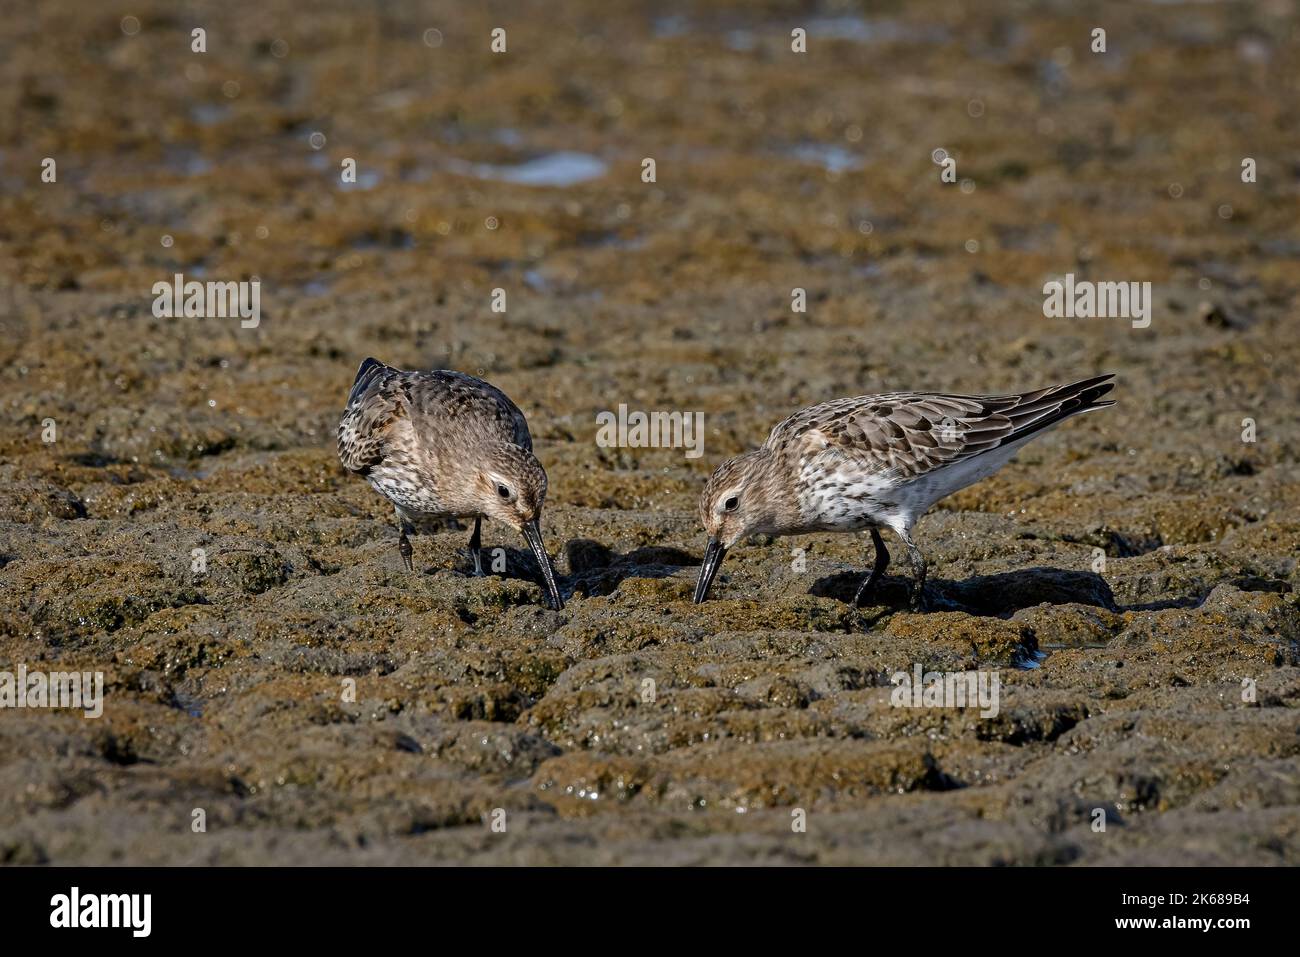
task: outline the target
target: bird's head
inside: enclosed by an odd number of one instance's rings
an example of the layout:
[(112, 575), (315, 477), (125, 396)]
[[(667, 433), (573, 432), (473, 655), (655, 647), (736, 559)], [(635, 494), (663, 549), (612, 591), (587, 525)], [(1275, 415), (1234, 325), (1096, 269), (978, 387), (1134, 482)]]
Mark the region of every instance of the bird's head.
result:
[(727, 551), (742, 537), (778, 530), (780, 505), (771, 480), (771, 452), (764, 447), (728, 460), (718, 467), (708, 481), (699, 501), (699, 518), (709, 537), (694, 597), (696, 603), (703, 602)]
[(517, 445), (503, 443), (490, 448), (476, 477), (474, 496), (481, 514), (522, 532), (526, 525), (539, 519), (547, 490), (547, 476), (542, 466), (532, 452)]
[(563, 605), (553, 567), (541, 536), (540, 517), (547, 490), (547, 477), (544, 469), (532, 452), (518, 445), (501, 443), (489, 449), (474, 481), (473, 496), (477, 513), (513, 528), (526, 539), (540, 567), (552, 607), (558, 611)]

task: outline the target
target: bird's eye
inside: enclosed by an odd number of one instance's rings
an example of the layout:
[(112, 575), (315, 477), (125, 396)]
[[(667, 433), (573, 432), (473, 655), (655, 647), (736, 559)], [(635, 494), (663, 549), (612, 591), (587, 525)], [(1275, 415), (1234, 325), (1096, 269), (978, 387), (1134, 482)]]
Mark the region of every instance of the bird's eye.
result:
[(724, 503), (723, 507), (724, 511), (734, 511), (738, 506), (738, 498), (734, 496), (727, 499)]
[(511, 491), (505, 484), (499, 484), (497, 487), (497, 492), (500, 497), (504, 499), (511, 499)]

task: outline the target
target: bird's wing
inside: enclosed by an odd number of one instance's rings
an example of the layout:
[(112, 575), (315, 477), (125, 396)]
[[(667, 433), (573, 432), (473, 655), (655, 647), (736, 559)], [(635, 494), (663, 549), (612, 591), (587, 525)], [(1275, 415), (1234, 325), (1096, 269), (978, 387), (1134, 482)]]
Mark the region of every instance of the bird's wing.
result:
[(429, 429), (420, 429), (421, 435), (460, 428), (482, 432), (488, 438), (510, 442), (527, 450), (532, 451), (532, 440), (524, 414), (501, 390), (486, 382), (466, 374), (449, 370), (437, 370), (427, 373), (409, 373), (414, 378), (411, 384), (412, 416), (417, 422), (428, 420)]
[(805, 409), (775, 426), (767, 441), (768, 447), (796, 452), (800, 459), (830, 448), (862, 462), (872, 471), (889, 471), (904, 477), (913, 477), (1032, 435), (1075, 414), (1112, 405), (1113, 401), (1097, 401), (1113, 388), (1113, 376), (1107, 375), (1015, 395), (977, 396), (922, 393), (893, 393), (836, 400)]
[(366, 474), (384, 459), (390, 437), (399, 422), (409, 421), (409, 397), (403, 386), (403, 373), (371, 358), (361, 363), (338, 428), (338, 454), (343, 466), (351, 471)]

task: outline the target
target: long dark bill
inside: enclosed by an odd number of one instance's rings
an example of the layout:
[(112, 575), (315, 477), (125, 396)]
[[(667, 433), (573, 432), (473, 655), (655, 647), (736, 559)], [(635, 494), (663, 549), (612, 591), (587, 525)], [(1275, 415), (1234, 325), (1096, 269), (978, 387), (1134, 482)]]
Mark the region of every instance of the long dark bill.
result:
[(546, 585), (549, 603), (552, 609), (557, 611), (562, 609), (564, 604), (557, 584), (553, 567), (551, 561), (543, 543), (540, 527), (540, 519), (535, 519), (523, 526), (522, 532), (532, 550), (540, 568)]
[(698, 578), (693, 600), (696, 604), (701, 603), (707, 598), (708, 592), (726, 554), (727, 550), (718, 539), (710, 539), (707, 545)]

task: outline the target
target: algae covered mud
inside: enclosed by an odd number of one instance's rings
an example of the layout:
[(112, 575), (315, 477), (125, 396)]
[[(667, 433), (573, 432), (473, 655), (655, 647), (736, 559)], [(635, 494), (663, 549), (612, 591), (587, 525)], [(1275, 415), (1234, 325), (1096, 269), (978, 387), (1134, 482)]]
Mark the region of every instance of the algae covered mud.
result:
[[(0, 860), (12, 863), (1300, 863), (1298, 282), (1300, 271), (1297, 4), (983, 4), (593, 3), (488, 6), (444, 3), (90, 3), (50, 0), (0, 22), (0, 409), (0, 673), (44, 676), (44, 705), (0, 708)], [(689, 603), (704, 542), (694, 505), (709, 471), (797, 408), (838, 396), (914, 388), (985, 394), (1022, 391), (1117, 371), (1116, 407), (1066, 423), (920, 521), (934, 610), (909, 613), (905, 572), (894, 567), (871, 608), (848, 603), (872, 557), (866, 536), (819, 535), (738, 545), (706, 605)], [(359, 361), (370, 354), (402, 368), (450, 367), (488, 378), (520, 403), (550, 480), (544, 523), (568, 604), (546, 610), (531, 557), (511, 530), (485, 527), (487, 578), (469, 578), (463, 529), (414, 538), (415, 574), (402, 569), (390, 507), (337, 464), (333, 432)], [(259, 322), (227, 317), (157, 314), (155, 284), (259, 282)], [(668, 441), (597, 440), (622, 411), (703, 416), (701, 455)], [(1068, 274), (1078, 284), (1150, 284), (1143, 317), (1052, 307), (1046, 300)], [(102, 714), (66, 705), (72, 675), (102, 674)]]

